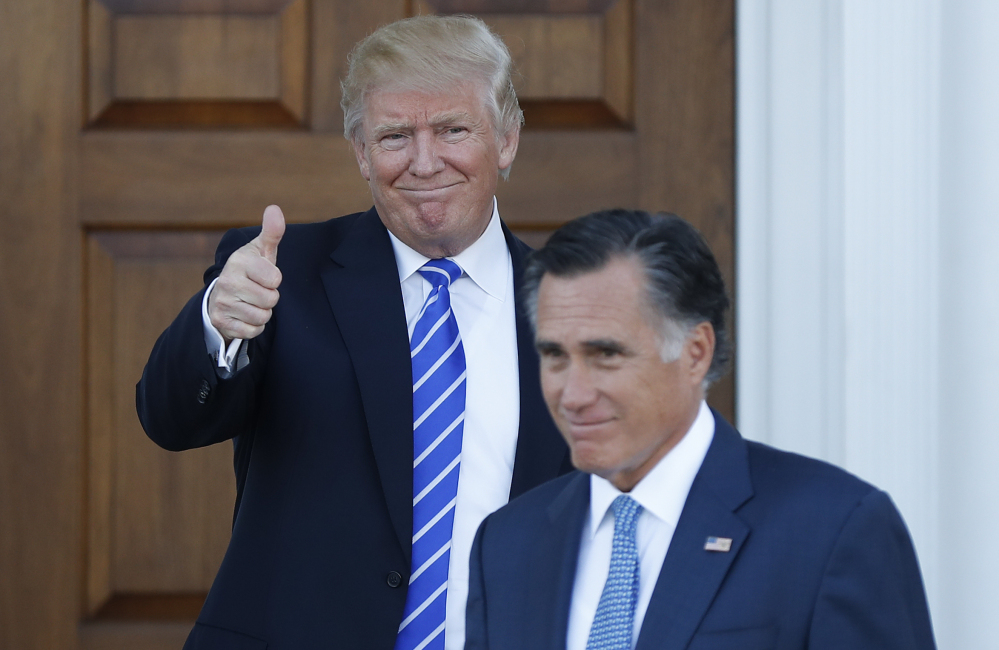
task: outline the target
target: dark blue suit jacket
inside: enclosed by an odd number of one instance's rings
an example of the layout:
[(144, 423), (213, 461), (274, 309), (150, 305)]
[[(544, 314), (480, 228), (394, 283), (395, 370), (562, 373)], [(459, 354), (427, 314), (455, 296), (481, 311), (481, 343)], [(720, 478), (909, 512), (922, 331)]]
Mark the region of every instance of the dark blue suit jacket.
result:
[[(187, 648), (261, 648), (297, 650), (321, 647), (391, 649), (402, 617), (410, 568), (412, 524), (412, 391), (409, 343), (398, 272), (387, 232), (374, 210), (314, 224), (288, 226), (277, 255), (283, 278), (280, 301), (263, 333), (249, 342), (250, 365), (228, 380), (219, 380), (204, 347), (200, 291), (157, 341), (137, 388), (137, 411), (148, 435), (166, 449), (181, 450), (233, 439), (238, 497), (230, 546), (188, 643)], [(511, 496), (515, 496), (570, 469), (566, 449), (544, 406), (538, 381), (538, 362), (529, 325), (518, 312), (521, 417)], [(228, 232), (220, 243), (215, 264), (205, 273), (206, 284), (219, 274), (229, 255), (258, 234), (259, 227)], [(504, 228), (519, 289), (526, 247)]]
[[(921, 650), (935, 647), (923, 587), (910, 537), (888, 495), (831, 465), (746, 441), (715, 412), (715, 437), (691, 488), (659, 576), (637, 642), (637, 650), (847, 650)], [(467, 614), (467, 650), (523, 650), (564, 648), (581, 532), (589, 505), (589, 475), (576, 472), (533, 490), (487, 518), (478, 532), (471, 560), (471, 580)], [(730, 552), (706, 551), (708, 536), (732, 538)]]

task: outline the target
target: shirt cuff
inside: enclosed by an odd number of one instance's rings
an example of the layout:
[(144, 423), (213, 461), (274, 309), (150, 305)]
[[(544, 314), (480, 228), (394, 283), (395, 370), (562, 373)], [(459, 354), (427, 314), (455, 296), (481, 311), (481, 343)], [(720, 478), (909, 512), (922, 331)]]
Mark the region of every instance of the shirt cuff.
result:
[(202, 313), (204, 333), (204, 338), (208, 353), (217, 364), (217, 368), (224, 372), (219, 373), (227, 375), (233, 373), (233, 363), (243, 343), (243, 339), (233, 339), (226, 348), (224, 338), (212, 323), (208, 314), (208, 302), (210, 294), (218, 280), (216, 277), (206, 288), (202, 303)]

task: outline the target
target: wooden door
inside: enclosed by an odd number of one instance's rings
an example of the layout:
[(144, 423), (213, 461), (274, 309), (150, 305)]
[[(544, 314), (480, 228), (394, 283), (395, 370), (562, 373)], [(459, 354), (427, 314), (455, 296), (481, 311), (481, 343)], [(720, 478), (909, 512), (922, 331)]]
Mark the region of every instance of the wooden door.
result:
[[(498, 192), (503, 217), (527, 240), (540, 243), (557, 224), (597, 208), (620, 206), (676, 211), (704, 231), (733, 287), (733, 0), (266, 0), (0, 0), (0, 582), (0, 649), (83, 648), (180, 648), (227, 544), (234, 489), (228, 445), (176, 455), (158, 449), (144, 437), (134, 415), (134, 386), (155, 337), (197, 287), (223, 229), (258, 223), (264, 205), (278, 202), (291, 222), (318, 220), (368, 208), (371, 200), (342, 134), (338, 84), (351, 46), (380, 24), (418, 12), (478, 13), (507, 39), (522, 74), (519, 91), (528, 121), (511, 178)], [(734, 410), (732, 382), (714, 389), (711, 402), (730, 416)]]

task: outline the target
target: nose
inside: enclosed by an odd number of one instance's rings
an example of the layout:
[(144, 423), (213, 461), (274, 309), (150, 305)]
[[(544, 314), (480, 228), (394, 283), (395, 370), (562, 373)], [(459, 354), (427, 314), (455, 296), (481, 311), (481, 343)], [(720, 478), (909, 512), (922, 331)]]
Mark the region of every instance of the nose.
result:
[(598, 391), (593, 380), (592, 374), (585, 364), (575, 363), (565, 370), (564, 378), (560, 399), (561, 408), (569, 412), (579, 412), (597, 402)]
[(433, 133), (418, 131), (414, 138), (409, 172), (413, 175), (419, 177), (429, 177), (443, 169), (443, 164), (437, 149), (439, 145)]

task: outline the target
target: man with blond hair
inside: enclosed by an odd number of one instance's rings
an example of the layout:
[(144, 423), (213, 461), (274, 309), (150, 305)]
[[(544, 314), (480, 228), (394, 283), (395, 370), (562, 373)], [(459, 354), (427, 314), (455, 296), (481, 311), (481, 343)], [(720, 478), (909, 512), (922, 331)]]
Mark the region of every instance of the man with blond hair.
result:
[(527, 248), (502, 225), (494, 196), (499, 178), (508, 174), (516, 154), (522, 117), (510, 78), (510, 55), (500, 39), (476, 18), (428, 16), (404, 20), (382, 27), (355, 47), (343, 88), (344, 131), (373, 196), (373, 209), (319, 223), (287, 226), (278, 206), (266, 208), (261, 227), (230, 231), (223, 238), (205, 284), (156, 343), (137, 389), (137, 410), (148, 436), (163, 447), (177, 451), (232, 439), (238, 492), (229, 549), (187, 645), (191, 648), (362, 648), (407, 650), (463, 647), (469, 549), (479, 521), (517, 495), (569, 468), (566, 449), (544, 408), (530, 330), (514, 304)]

